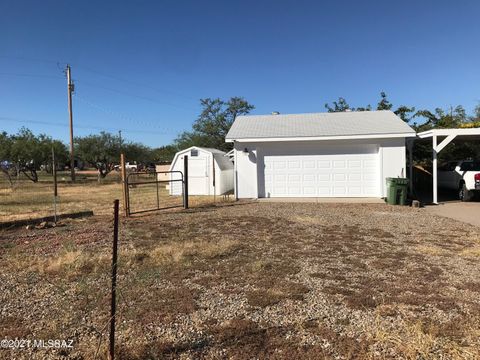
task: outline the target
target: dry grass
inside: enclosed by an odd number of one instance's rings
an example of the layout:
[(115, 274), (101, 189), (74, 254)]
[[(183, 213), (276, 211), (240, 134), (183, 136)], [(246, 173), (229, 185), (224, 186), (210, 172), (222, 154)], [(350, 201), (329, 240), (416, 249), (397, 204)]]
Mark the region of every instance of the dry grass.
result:
[(463, 256), (467, 257), (471, 257), (476, 258), (480, 257), (480, 246), (477, 246), (473, 247), (462, 250), (460, 254)]
[[(91, 210), (97, 215), (106, 215), (112, 213), (112, 203), (114, 199), (122, 199), (122, 188), (118, 172), (111, 172), (100, 184), (97, 180), (95, 173), (88, 172), (77, 176), (77, 180), (75, 184), (70, 183), (67, 173), (58, 176), (57, 214)], [(50, 175), (42, 174), (37, 184), (23, 178), (13, 189), (0, 178), (0, 222), (49, 216), (53, 215), (53, 181)], [(130, 187), (130, 206), (132, 212), (156, 208), (157, 204), (157, 190), (154, 184)], [(159, 206), (164, 207), (182, 207), (182, 198), (178, 196), (171, 196), (163, 183), (159, 187)], [(213, 196), (190, 196), (190, 206), (196, 206), (213, 203)]]
[(449, 253), (443, 249), (443, 248), (435, 246), (424, 245), (420, 245), (416, 247), (416, 249), (419, 253), (428, 255), (433, 256), (439, 256), (444, 255)]
[[(89, 210), (93, 210), (97, 214), (104, 214), (111, 213), (112, 204), (113, 200), (121, 198), (122, 194), (121, 186), (117, 179), (118, 175), (112, 174), (102, 183), (98, 183), (94, 177), (85, 180), (80, 178), (76, 184), (70, 184), (65, 176), (59, 176), (58, 188), (57, 209), (57, 213), (66, 213)], [(20, 219), (36, 218), (40, 217), (53, 215), (53, 186), (52, 179), (43, 175), (37, 184), (27, 180), (23, 180), (18, 183), (15, 189), (11, 189), (5, 183), (1, 183), (0, 190), (0, 221), (8, 221)]]
[(45, 261), (39, 261), (36, 266), (41, 274), (55, 275), (69, 278), (71, 279), (76, 276), (80, 276), (86, 273), (98, 273), (102, 271), (106, 273), (111, 260), (110, 254), (104, 253), (91, 253), (78, 250), (66, 251), (57, 256), (47, 258)]
[[(122, 221), (120, 239), (118, 305), (118, 356), (123, 359), (194, 358), (312, 358), (375, 359), (382, 358), (424, 359), (428, 358), (479, 359), (480, 337), (478, 262), (478, 230), (464, 231), (462, 224), (442, 224), (438, 218), (421, 215), (413, 210), (376, 205), (366, 206), (342, 205), (245, 203), (241, 202), (150, 214)], [(99, 342), (103, 357), (109, 306), (109, 271), (111, 248), (111, 218), (101, 216), (67, 222), (65, 227), (29, 231), (22, 229), (0, 232), (0, 289), (4, 308), (16, 308), (16, 316), (0, 316), (0, 336), (29, 336), (33, 333), (60, 339), (78, 333), (75, 351), (67, 355), (92, 358)]]
[(148, 256), (150, 257), (153, 263), (158, 265), (163, 264), (176, 263), (189, 260), (202, 258), (206, 260), (228, 255), (230, 253), (239, 249), (240, 245), (238, 241), (227, 239), (228, 240), (216, 241), (190, 241), (160, 245), (155, 247)]
[(394, 327), (387, 327), (380, 319), (382, 315), (378, 315), (377, 320), (373, 325), (369, 324), (365, 329), (368, 341), (375, 343), (378, 349), (385, 348), (396, 348), (403, 357), (407, 359), (424, 359), (431, 358), (436, 351), (441, 348), (447, 357), (453, 359), (477, 359), (480, 355), (480, 350), (478, 347), (478, 339), (480, 335), (480, 329), (477, 324), (461, 319), (457, 319), (441, 324), (430, 323), (428, 321), (409, 319), (404, 310), (403, 314), (407, 319), (397, 320)]

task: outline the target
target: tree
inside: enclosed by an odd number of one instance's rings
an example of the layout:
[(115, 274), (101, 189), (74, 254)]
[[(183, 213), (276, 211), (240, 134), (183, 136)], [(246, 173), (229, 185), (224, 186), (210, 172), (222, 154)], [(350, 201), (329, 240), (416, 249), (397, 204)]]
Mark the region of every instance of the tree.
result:
[(333, 101), (331, 106), (327, 102), (325, 105), (326, 110), (331, 113), (336, 112), (360, 111), (371, 111), (371, 105), (368, 105), (364, 107), (359, 107), (357, 108), (351, 107), (343, 97), (339, 97), (337, 101)]
[(63, 143), (44, 134), (36, 136), (27, 128), (22, 128), (15, 134), (9, 135), (5, 132), (0, 133), (0, 166), (1, 170), (7, 177), (13, 186), (13, 178), (18, 176), (22, 173), (29, 179), (34, 182), (38, 181), (37, 171), (43, 165), (51, 165), (52, 155), (52, 147), (56, 154), (57, 158), (60, 162), (67, 158), (67, 149)]
[(11, 154), (12, 140), (10, 136), (4, 131), (0, 133), (0, 171), (5, 175), (11, 186), (13, 183), (10, 168), (11, 170)]
[(335, 112), (340, 112), (351, 111), (355, 111), (355, 109), (350, 107), (345, 98), (341, 97), (339, 97), (338, 101), (333, 101), (332, 103), (333, 107), (327, 103), (326, 102), (325, 107), (330, 113)]
[[(331, 105), (325, 103), (325, 108), (330, 112), (360, 111), (371, 111), (371, 106), (370, 104), (364, 107), (350, 107), (345, 98), (339, 97), (338, 101), (333, 101)], [(402, 105), (395, 110), (394, 113), (407, 123), (411, 120), (412, 116), (408, 116), (414, 113), (415, 109), (414, 107), (409, 107)], [(377, 105), (376, 110), (390, 110), (393, 108), (393, 104), (387, 99), (386, 93), (382, 91), (380, 94), (381, 98)]]
[(420, 125), (414, 124), (417, 131), (423, 131), (428, 130), (434, 128), (455, 128), (460, 126), (468, 121), (465, 109), (460, 104), (455, 109), (451, 108), (449, 111), (445, 111), (441, 108), (437, 108), (432, 112), (426, 109), (417, 111), (414, 116), (423, 118), (427, 120)]
[(394, 113), (401, 118), (404, 122), (409, 123), (410, 121), (413, 117), (415, 113), (415, 107), (409, 107), (402, 105), (395, 110)]
[(55, 160), (56, 164), (67, 164), (69, 156), (67, 148), (65, 144), (58, 140), (53, 139), (47, 135), (41, 134), (38, 137), (39, 144), (38, 145), (38, 150), (40, 157), (38, 165), (42, 165), (46, 171), (50, 173), (52, 170), (52, 149), (55, 154)]
[(11, 136), (12, 142), (10, 152), (10, 156), (14, 171), (18, 175), (22, 173), (33, 182), (38, 182), (38, 176), (36, 171), (42, 160), (42, 156), (39, 151), (39, 141), (29, 129), (22, 127), (17, 134)]
[(167, 146), (162, 146), (158, 148), (153, 149), (152, 151), (152, 155), (151, 155), (154, 162), (158, 163), (165, 162), (171, 162), (173, 159), (178, 149), (176, 146), (172, 145), (165, 145)]
[(381, 99), (377, 105), (377, 110), (391, 110), (393, 106), (393, 104), (391, 104), (387, 98), (387, 97), (386, 93), (382, 91), (380, 94), (381, 95)]
[(226, 135), (237, 116), (248, 114), (255, 107), (240, 97), (231, 97), (228, 101), (224, 101), (218, 98), (214, 99), (208, 98), (200, 100), (202, 108), (202, 112), (192, 126), (192, 131), (182, 133), (175, 139), (174, 144), (178, 149), (184, 149), (194, 145), (197, 146), (212, 147), (226, 151), (230, 150), (232, 145), (225, 143), (225, 139)]
[[(409, 107), (404, 105), (400, 105), (396, 110), (392, 111), (398, 116), (405, 122), (407, 123), (411, 120), (413, 116), (415, 111), (415, 107)], [(383, 90), (380, 94), (381, 98), (377, 105), (377, 110), (392, 110), (393, 106), (393, 104), (387, 99), (387, 95)]]
[(75, 144), (75, 152), (80, 159), (89, 163), (97, 169), (99, 178), (105, 178), (114, 168), (115, 163), (119, 161), (120, 149), (120, 139), (119, 137), (106, 132), (102, 132), (97, 135), (91, 135), (83, 137), (76, 137), (74, 142)]
[(480, 121), (480, 103), (475, 107), (474, 112), (473, 121)]
[(98, 172), (98, 180), (104, 178), (114, 169), (120, 158), (120, 153), (123, 152), (126, 158), (140, 162), (150, 162), (150, 149), (142, 144), (122, 141), (120, 137), (107, 132), (101, 132), (101, 134), (75, 138), (76, 153), (79, 158), (95, 167)]

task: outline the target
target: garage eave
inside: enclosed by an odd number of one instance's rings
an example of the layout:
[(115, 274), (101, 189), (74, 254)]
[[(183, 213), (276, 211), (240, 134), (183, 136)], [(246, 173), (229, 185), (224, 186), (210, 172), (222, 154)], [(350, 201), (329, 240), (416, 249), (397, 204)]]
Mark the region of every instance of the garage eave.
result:
[(412, 132), (406, 133), (399, 133), (377, 134), (348, 135), (336, 136), (320, 136), (304, 137), (306, 136), (298, 137), (279, 137), (257, 138), (242, 138), (238, 139), (226, 138), (225, 142), (276, 142), (299, 141), (340, 140), (365, 139), (393, 138), (405, 138), (416, 137), (416, 133)]

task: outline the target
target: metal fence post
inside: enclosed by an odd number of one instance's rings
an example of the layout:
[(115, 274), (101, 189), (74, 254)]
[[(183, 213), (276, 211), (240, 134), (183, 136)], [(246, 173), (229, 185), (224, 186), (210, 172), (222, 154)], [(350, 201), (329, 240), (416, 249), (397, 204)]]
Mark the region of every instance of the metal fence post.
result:
[(154, 176), (155, 174), (156, 186), (156, 194), (157, 206), (157, 210), (161, 209), (160, 208), (159, 197), (159, 185), (157, 172), (155, 170)]
[(112, 263), (112, 277), (111, 300), (111, 306), (110, 329), (110, 336), (109, 351), (110, 359), (113, 360), (114, 358), (115, 325), (116, 305), (116, 288), (117, 266), (118, 237), (119, 210), (119, 199), (114, 200), (114, 219), (113, 240)]
[(129, 215), (129, 208), (128, 189), (127, 178), (125, 161), (125, 157), (123, 153), (122, 152), (120, 158), (121, 176), (122, 186), (123, 200), (123, 204), (125, 216), (128, 217)]
[(184, 157), (184, 172), (183, 176), (184, 184), (184, 209), (188, 209), (189, 206), (188, 201), (188, 157), (186, 154)]
[(54, 148), (52, 146), (52, 169), (54, 188), (53, 194), (54, 212), (54, 223), (57, 224), (57, 198), (58, 194), (57, 179), (56, 165)]
[(213, 154), (212, 155), (212, 165), (213, 177), (213, 181), (214, 203), (216, 202), (216, 180), (215, 163), (215, 158)]

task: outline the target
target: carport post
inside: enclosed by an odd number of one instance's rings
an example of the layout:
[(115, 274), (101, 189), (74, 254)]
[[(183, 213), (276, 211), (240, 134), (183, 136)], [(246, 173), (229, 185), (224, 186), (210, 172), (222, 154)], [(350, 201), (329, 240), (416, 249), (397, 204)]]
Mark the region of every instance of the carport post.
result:
[(438, 192), (437, 183), (437, 136), (433, 134), (432, 139), (432, 148), (433, 160), (432, 164), (433, 184), (433, 202), (434, 204), (438, 204), (438, 195), (437, 190)]

